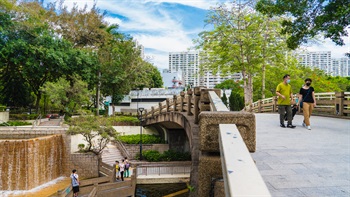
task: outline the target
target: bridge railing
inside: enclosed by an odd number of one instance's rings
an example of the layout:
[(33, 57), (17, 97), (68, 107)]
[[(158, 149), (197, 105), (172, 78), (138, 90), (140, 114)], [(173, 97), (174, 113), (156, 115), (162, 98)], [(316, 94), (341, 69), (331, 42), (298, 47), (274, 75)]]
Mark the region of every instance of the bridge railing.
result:
[(180, 165), (182, 166), (171, 164), (155, 164), (149, 165), (145, 164), (139, 165), (137, 167), (137, 176), (144, 175), (144, 176), (155, 175), (175, 175), (186, 174), (190, 174), (191, 168), (191, 163), (187, 164)]
[[(221, 163), (224, 182), (225, 194), (228, 196), (271, 196), (271, 195), (261, 175), (254, 162), (240, 133), (235, 124), (219, 124), (219, 142)], [(209, 95), (211, 103), (211, 111), (229, 111), (220, 98), (216, 93), (210, 91)]]
[[(350, 112), (350, 92), (327, 92), (323, 93), (315, 93), (315, 96), (317, 105), (314, 109), (314, 112), (318, 114), (322, 114), (342, 116), (349, 116)], [(278, 112), (277, 101), (277, 96), (273, 97), (259, 100), (253, 103), (249, 106), (245, 107), (245, 111), (249, 111), (257, 113), (270, 112)], [(294, 95), (294, 99), (298, 98), (297, 95)]]

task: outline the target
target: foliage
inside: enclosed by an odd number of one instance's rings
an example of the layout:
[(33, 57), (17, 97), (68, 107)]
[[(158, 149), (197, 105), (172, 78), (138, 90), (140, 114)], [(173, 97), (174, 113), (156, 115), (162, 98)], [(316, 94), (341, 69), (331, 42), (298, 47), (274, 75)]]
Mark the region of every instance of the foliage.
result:
[[(276, 89), (277, 85), (283, 81), (283, 75), (287, 74), (291, 74), (291, 81), (292, 91), (294, 94), (299, 93), (300, 88), (302, 87), (306, 78), (312, 78), (312, 85), (314, 88), (316, 93), (319, 92), (334, 92), (347, 91), (350, 86), (350, 79), (343, 77), (332, 77), (328, 75), (323, 71), (316, 68), (313, 69), (309, 67), (300, 65), (293, 65), (288, 67), (268, 67), (269, 72), (266, 73), (266, 98), (271, 97), (276, 95)], [(261, 74), (255, 75), (254, 87), (261, 87)], [(254, 92), (254, 102), (262, 98), (260, 90), (256, 89)]]
[(0, 126), (21, 126), (32, 125), (32, 123), (20, 121), (7, 121), (9, 122), (0, 124)]
[(226, 107), (228, 103), (227, 99), (228, 100), (226, 95), (224, 91), (223, 96), (224, 97), (221, 97), (222, 102), (225, 104)]
[(321, 0), (281, 0), (277, 1), (271, 0), (261, 0), (256, 4), (256, 9), (269, 16), (286, 14), (292, 16), (292, 20), (284, 20), (282, 24), (284, 28), (282, 32), (291, 36), (287, 40), (288, 45), (291, 49), (295, 49), (302, 43), (307, 43), (310, 38), (314, 37), (322, 32), (325, 38), (329, 38), (338, 45), (345, 45), (344, 41), (341, 36), (348, 36), (346, 29), (350, 24), (350, 2), (347, 0), (331, 0), (327, 1)]
[(4, 106), (0, 105), (0, 111), (5, 111), (6, 107), (7, 106)]
[(241, 81), (237, 81), (236, 83), (233, 79), (228, 79), (219, 84), (215, 85), (214, 89), (215, 88), (222, 89), (232, 89), (230, 90), (238, 93), (242, 95), (242, 96), (244, 95), (242, 86)]
[(66, 109), (68, 113), (72, 113), (80, 109), (84, 106), (90, 106), (90, 98), (94, 95), (88, 89), (88, 84), (81, 80), (80, 76), (74, 75), (71, 80), (72, 84), (68, 81), (62, 77), (56, 82), (47, 82), (41, 90), (44, 94), (48, 96), (48, 98), (54, 106), (58, 109)]
[[(144, 160), (146, 160), (150, 162), (171, 161), (190, 161), (191, 159), (191, 154), (188, 152), (183, 152), (171, 150), (166, 151), (162, 154), (155, 150), (145, 150), (147, 151), (142, 151), (142, 155)], [(139, 158), (140, 155), (139, 154), (135, 157)]]
[(79, 153), (80, 152), (84, 152), (85, 150), (84, 151), (85, 147), (85, 144), (78, 144)]
[[(145, 144), (164, 144), (165, 142), (161, 137), (156, 135), (142, 134), (142, 143)], [(135, 134), (137, 135), (129, 135), (119, 136), (115, 139), (124, 142), (122, 143), (131, 144), (139, 144), (140, 140), (140, 134)]]
[(11, 114), (10, 112), (9, 119), (14, 120), (34, 120), (40, 115), (36, 114)]
[(211, 70), (214, 74), (218, 72), (228, 74), (238, 72), (242, 72), (245, 104), (251, 103), (253, 99), (253, 78), (258, 73), (264, 73), (266, 65), (278, 66), (289, 62), (285, 60), (285, 54), (287, 51), (284, 40), (286, 38), (278, 34), (280, 27), (278, 19), (270, 20), (261, 14), (256, 12), (245, 4), (240, 4), (232, 3), (232, 5), (223, 4), (218, 7), (212, 8), (206, 23), (214, 25), (214, 29), (210, 31), (206, 31), (199, 34), (200, 38), (196, 40), (198, 48), (202, 50), (201, 56), (204, 62), (201, 66), (201, 71)]
[(241, 111), (244, 107), (244, 102), (242, 97), (239, 93), (235, 92), (231, 92), (231, 94), (229, 98), (229, 105), (230, 111)]
[(108, 122), (109, 120), (113, 126), (114, 125), (118, 123), (130, 123), (132, 125), (138, 125), (140, 122), (138, 118), (133, 116), (113, 116), (108, 118)]
[(69, 130), (66, 132), (71, 135), (81, 134), (84, 138), (84, 140), (88, 143), (86, 148), (85, 149), (86, 152), (92, 152), (96, 154), (96, 155), (100, 155), (103, 150), (107, 145), (110, 141), (111, 136), (112, 137), (116, 137), (117, 134), (115, 130), (109, 125), (104, 122), (100, 121), (100, 119), (94, 116), (80, 116), (80, 117), (69, 119), (71, 120), (67, 123), (70, 125)]

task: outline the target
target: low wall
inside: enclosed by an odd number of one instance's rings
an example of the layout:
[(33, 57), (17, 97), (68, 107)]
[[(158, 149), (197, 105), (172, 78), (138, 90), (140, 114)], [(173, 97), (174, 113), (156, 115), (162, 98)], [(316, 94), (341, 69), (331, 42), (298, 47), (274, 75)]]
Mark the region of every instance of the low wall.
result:
[(3, 112), (0, 112), (0, 123), (3, 122), (8, 122), (9, 120), (9, 112), (7, 111)]
[(98, 156), (92, 153), (88, 153), (82, 154), (77, 153), (75, 154), (70, 154), (70, 165), (69, 169), (76, 169), (81, 179), (98, 177), (99, 176), (98, 169)]
[[(140, 134), (140, 126), (113, 126), (114, 129), (121, 135), (131, 135)], [(157, 135), (159, 135), (157, 131), (143, 127), (142, 132), (143, 134), (147, 134), (152, 135), (152, 134)]]

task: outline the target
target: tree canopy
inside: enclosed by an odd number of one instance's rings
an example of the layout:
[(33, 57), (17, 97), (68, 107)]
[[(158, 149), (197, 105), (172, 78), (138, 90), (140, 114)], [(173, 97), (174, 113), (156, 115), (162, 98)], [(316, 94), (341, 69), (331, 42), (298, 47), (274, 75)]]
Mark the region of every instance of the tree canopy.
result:
[[(1, 0), (0, 5), (0, 91), (0, 103), (10, 106), (25, 107), (34, 105), (38, 110), (45, 83), (53, 88), (57, 85), (58, 90), (64, 79), (69, 86), (68, 90), (74, 90), (78, 77), (87, 87), (89, 92), (96, 91), (95, 103), (101, 102), (98, 95), (113, 95), (113, 103), (117, 103), (123, 95), (136, 87), (162, 87), (159, 71), (151, 64), (141, 58), (139, 48), (132, 37), (118, 32), (118, 24), (110, 24), (104, 21), (105, 14), (100, 12), (95, 5), (90, 10), (86, 7), (80, 8), (75, 5), (70, 10), (61, 3), (51, 3), (45, 8), (36, 1), (23, 1)], [(73, 97), (68, 96), (65, 104), (60, 101), (63, 106), (70, 102), (81, 104)], [(56, 83), (59, 79), (60, 83)]]
[(286, 15), (290, 17), (290, 19), (285, 19), (282, 23), (284, 28), (282, 32), (290, 36), (287, 40), (288, 48), (295, 49), (302, 43), (307, 43), (310, 38), (312, 38), (321, 33), (323, 34), (325, 38), (329, 38), (338, 45), (344, 45), (343, 36), (348, 36), (347, 28), (350, 26), (350, 0), (277, 0), (279, 1), (271, 0), (259, 0), (256, 5), (256, 9), (261, 12), (270, 16), (279, 15)]

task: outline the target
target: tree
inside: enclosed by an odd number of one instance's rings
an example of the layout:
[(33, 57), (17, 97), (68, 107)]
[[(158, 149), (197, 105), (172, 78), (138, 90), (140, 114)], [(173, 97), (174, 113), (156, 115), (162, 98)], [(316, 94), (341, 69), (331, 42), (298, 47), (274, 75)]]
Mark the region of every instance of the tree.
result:
[(87, 143), (87, 145), (85, 149), (86, 152), (92, 152), (97, 155), (101, 155), (101, 154), (103, 150), (107, 145), (110, 141), (110, 139), (116, 137), (117, 134), (113, 127), (101, 121), (101, 119), (95, 116), (82, 116), (80, 117), (71, 119), (69, 124), (70, 124), (69, 130), (67, 132), (68, 134), (73, 135), (81, 134), (84, 138), (84, 139)]
[(56, 82), (47, 82), (41, 90), (48, 98), (54, 106), (58, 109), (65, 109), (68, 113), (72, 113), (80, 109), (84, 106), (89, 106), (91, 101), (90, 99), (93, 95), (91, 91), (88, 90), (87, 83), (81, 80), (81, 76), (76, 75), (72, 77), (73, 86), (70, 85), (70, 81), (67, 81), (63, 76)]
[[(232, 3), (230, 6), (224, 5), (212, 9), (207, 23), (214, 25), (214, 30), (202, 32), (198, 41), (197, 39), (198, 46), (202, 51), (201, 56), (204, 62), (201, 66), (203, 70), (211, 70), (214, 74), (219, 71), (225, 74), (241, 72), (243, 77), (245, 106), (249, 104), (253, 101), (253, 80), (255, 75), (264, 71), (264, 65), (269, 64), (276, 65), (280, 59), (274, 57), (284, 57), (285, 51), (283, 46), (284, 42), (283, 37), (274, 37), (276, 30), (272, 29), (277, 24), (274, 20), (270, 20), (273, 25), (268, 23), (266, 17), (256, 12), (250, 7), (243, 5)], [(268, 43), (266, 39), (269, 33), (273, 35), (268, 37)]]
[(226, 107), (228, 103), (227, 101), (227, 97), (224, 91), (223, 96), (224, 97), (221, 97), (222, 102), (225, 104)]
[(241, 111), (244, 107), (244, 103), (243, 99), (240, 94), (239, 94), (236, 92), (231, 92), (231, 94), (229, 98), (229, 103), (230, 111)]
[(261, 12), (270, 16), (277, 15), (277, 16), (285, 14), (293, 19), (287, 19), (282, 22), (284, 28), (282, 32), (291, 36), (287, 40), (288, 48), (295, 49), (302, 43), (307, 43), (309, 39), (323, 32), (325, 38), (329, 38), (338, 45), (345, 45), (344, 41), (341, 37), (349, 35), (346, 30), (350, 24), (350, 2), (347, 0), (331, 0), (327, 1), (323, 0), (281, 0), (277, 1), (271, 0), (261, 0), (256, 4), (256, 9)]

